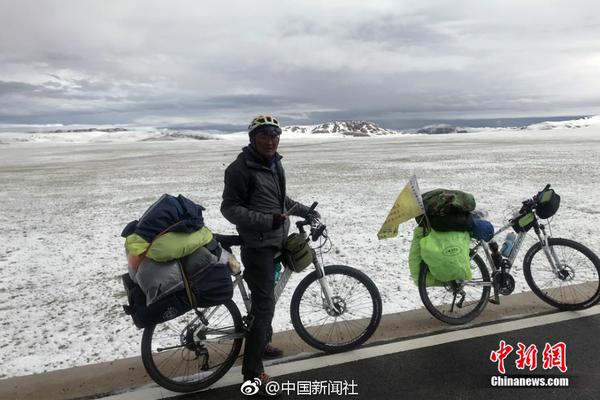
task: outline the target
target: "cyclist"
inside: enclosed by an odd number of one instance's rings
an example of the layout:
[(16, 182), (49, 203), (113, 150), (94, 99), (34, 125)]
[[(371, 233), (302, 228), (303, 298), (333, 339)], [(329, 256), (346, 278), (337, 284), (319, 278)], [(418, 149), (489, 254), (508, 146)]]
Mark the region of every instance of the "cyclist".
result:
[(245, 267), (244, 277), (251, 291), (252, 308), (250, 312), (252, 323), (246, 339), (242, 372), (245, 381), (258, 378), (264, 383), (260, 386), (259, 395), (268, 395), (264, 390), (265, 384), (270, 378), (264, 371), (262, 360), (266, 349), (271, 353), (282, 352), (269, 345), (272, 333), (271, 323), (274, 315), (274, 255), (283, 245), (288, 233), (289, 225), (288, 214), (306, 217), (309, 208), (289, 198), (286, 194), (286, 182), (284, 170), (281, 163), (282, 156), (277, 153), (280, 136), (282, 131), (276, 118), (269, 116), (259, 116), (254, 118), (248, 127), (249, 143), (225, 171), (225, 182), (221, 211), (225, 218), (234, 224), (244, 244), (241, 249), (241, 258)]

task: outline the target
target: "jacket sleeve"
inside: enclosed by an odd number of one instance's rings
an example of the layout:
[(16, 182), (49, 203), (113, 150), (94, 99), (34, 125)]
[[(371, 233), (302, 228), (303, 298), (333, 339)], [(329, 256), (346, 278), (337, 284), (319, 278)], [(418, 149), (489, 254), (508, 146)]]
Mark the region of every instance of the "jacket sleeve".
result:
[(309, 207), (306, 206), (286, 196), (285, 201), (285, 209), (288, 210), (295, 206), (297, 207), (293, 210), (292, 209), (291, 215), (293, 215), (301, 217), (306, 217), (307, 213), (308, 213)]
[(241, 171), (237, 171), (231, 166), (225, 170), (225, 182), (222, 201), (220, 210), (224, 217), (229, 221), (241, 229), (250, 231), (265, 232), (272, 230), (273, 222), (273, 215), (269, 213), (264, 213), (256, 211), (250, 210), (247, 206), (246, 202), (249, 195), (249, 177)]

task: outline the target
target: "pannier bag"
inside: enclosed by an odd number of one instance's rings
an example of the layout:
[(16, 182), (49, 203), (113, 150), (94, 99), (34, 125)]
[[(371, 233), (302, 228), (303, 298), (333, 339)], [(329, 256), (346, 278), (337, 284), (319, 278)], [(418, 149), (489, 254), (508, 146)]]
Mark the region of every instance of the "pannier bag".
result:
[(193, 280), (196, 276), (207, 268), (217, 263), (218, 258), (205, 247), (201, 247), (183, 259), (166, 262), (157, 262), (147, 258), (142, 261), (134, 277), (134, 281), (139, 285), (146, 298), (147, 306), (172, 293), (184, 289), (180, 263), (181, 263), (186, 272), (188, 279)]
[(556, 213), (559, 208), (560, 204), (560, 196), (552, 189), (539, 192), (537, 196), (538, 205), (536, 209), (536, 213), (540, 219), (546, 219), (552, 217)]
[[(424, 228), (417, 226), (413, 232), (413, 237), (409, 253), (409, 268), (411, 277), (415, 285), (418, 286), (418, 282), (420, 270), (422, 266), (422, 263), (420, 242), (424, 235)], [(443, 283), (435, 279), (431, 273), (429, 270), (426, 280), (426, 287), (434, 286), (438, 286), (443, 285)]]
[(292, 233), (288, 237), (284, 246), (283, 252), (290, 267), (296, 272), (301, 272), (313, 262), (314, 256), (314, 250), (308, 245), (306, 234)]
[[(139, 285), (135, 284), (128, 274), (123, 274), (122, 278), (127, 296), (128, 304), (123, 306), (126, 315), (130, 315), (135, 325), (139, 328), (143, 328), (168, 321), (186, 313), (192, 309), (186, 294), (185, 290), (180, 290), (164, 297), (148, 306), (145, 295)], [(190, 281), (190, 286), (196, 300), (198, 307), (207, 307), (221, 304), (233, 297), (233, 287), (228, 266), (224, 264), (215, 264), (196, 274)]]
[(180, 291), (162, 299), (147, 307), (146, 298), (141, 288), (131, 280), (129, 274), (123, 274), (122, 278), (128, 300), (128, 304), (123, 306), (124, 312), (131, 317), (136, 327), (141, 329), (173, 319), (188, 312), (191, 308), (187, 299), (185, 292)]
[(442, 282), (446, 282), (456, 280), (468, 280), (472, 278), (470, 266), (470, 257), (469, 252), (470, 236), (468, 232), (439, 232), (432, 230), (420, 240), (420, 251), (421, 257), (428, 266), (431, 273), (434, 278)]

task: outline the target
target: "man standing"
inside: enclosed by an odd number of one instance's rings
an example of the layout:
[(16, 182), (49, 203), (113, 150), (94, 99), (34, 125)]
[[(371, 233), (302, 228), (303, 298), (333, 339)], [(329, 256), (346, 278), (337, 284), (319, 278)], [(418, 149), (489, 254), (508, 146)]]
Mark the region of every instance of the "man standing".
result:
[(225, 183), (221, 211), (225, 218), (235, 225), (244, 244), (241, 249), (241, 257), (245, 268), (244, 277), (251, 292), (252, 307), (250, 312), (252, 321), (251, 327), (246, 339), (242, 371), (245, 381), (259, 378), (263, 383), (258, 394), (266, 395), (264, 388), (269, 376), (265, 374), (262, 359), (272, 332), (271, 324), (274, 313), (274, 254), (283, 247), (289, 228), (288, 214), (305, 217), (310, 209), (286, 196), (286, 182), (280, 156), (277, 152), (281, 130), (277, 119), (271, 116), (259, 116), (252, 121), (248, 128), (250, 144), (242, 149), (236, 160), (229, 165), (225, 172)]

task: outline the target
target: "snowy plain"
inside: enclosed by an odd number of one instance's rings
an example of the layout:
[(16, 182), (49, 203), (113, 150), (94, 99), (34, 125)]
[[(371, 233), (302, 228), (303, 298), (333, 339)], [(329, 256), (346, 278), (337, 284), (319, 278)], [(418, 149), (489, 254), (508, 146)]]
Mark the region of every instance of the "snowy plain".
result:
[[(164, 138), (151, 128), (139, 128), (125, 132), (69, 133), (25, 133), (5, 128), (0, 134), (0, 379), (139, 355), (140, 333), (121, 309), (126, 300), (119, 276), (127, 271), (120, 232), (126, 223), (137, 218), (161, 193), (182, 194), (206, 207), (205, 222), (214, 232), (234, 234), (236, 229), (219, 214), (224, 170), (247, 142), (246, 134), (213, 135), (216, 140), (200, 140), (178, 137)], [(561, 207), (551, 226), (554, 236), (576, 239), (600, 254), (600, 117), (583, 120), (533, 125), (526, 129), (479, 129), (463, 134), (429, 135), (403, 134), (366, 138), (345, 137), (333, 134), (315, 135), (284, 132), (279, 145), (287, 175), (289, 196), (306, 204), (319, 201), (318, 209), (327, 225), (334, 248), (324, 256), (325, 264), (347, 264), (365, 271), (375, 281), (382, 295), (385, 314), (422, 307), (417, 290), (409, 278), (407, 259), (414, 222), (401, 225), (398, 237), (379, 242), (376, 235), (394, 201), (412, 174), (417, 174), (422, 191), (440, 187), (465, 190), (474, 194), (479, 207), (488, 211), (491, 222), (498, 227), (520, 203), (550, 183), (562, 197)], [(276, 331), (291, 329), (289, 302), (295, 286), (304, 275), (293, 276), (277, 307), (274, 325)], [(519, 267), (514, 274), (518, 291), (528, 290)]]

